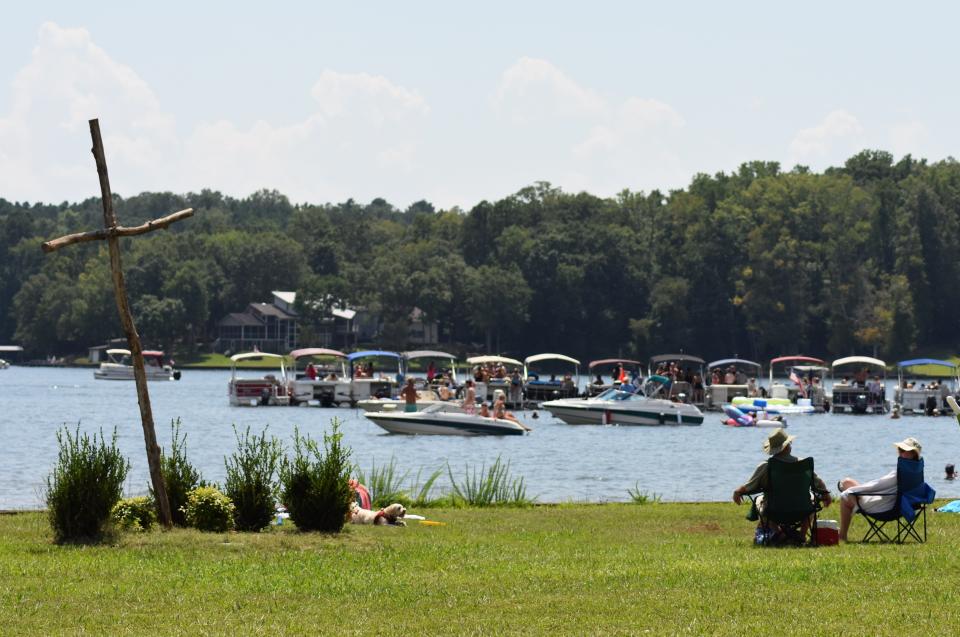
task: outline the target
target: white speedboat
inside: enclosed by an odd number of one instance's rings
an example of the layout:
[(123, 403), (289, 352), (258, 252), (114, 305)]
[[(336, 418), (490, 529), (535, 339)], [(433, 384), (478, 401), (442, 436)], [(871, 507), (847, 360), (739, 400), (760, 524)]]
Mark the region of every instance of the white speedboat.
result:
[[(99, 368), (93, 372), (96, 380), (134, 380), (134, 370), (130, 351), (126, 349), (107, 349), (106, 353), (108, 360), (101, 363)], [(142, 352), (147, 380), (180, 380), (181, 374), (179, 370), (174, 370), (170, 364), (164, 364), (164, 355), (162, 351), (147, 350)]]
[(654, 375), (644, 384), (644, 388), (636, 392), (622, 391), (618, 389), (610, 389), (592, 398), (582, 399), (562, 399), (543, 403), (542, 408), (548, 411), (555, 417), (570, 425), (593, 424), (641, 425), (701, 425), (704, 418), (702, 412), (694, 405), (656, 397), (662, 389), (669, 391), (669, 380), (663, 377)]
[(454, 405), (431, 405), (418, 412), (386, 411), (365, 413), (364, 416), (369, 419), (389, 433), (419, 435), (450, 435), (469, 436), (492, 435), (523, 435), (529, 428), (508, 419), (497, 419), (466, 413)]
[[(276, 354), (259, 352), (238, 353), (230, 357), (232, 362), (231, 369), (231, 377), (228, 383), (228, 392), (230, 404), (234, 406), (285, 406), (290, 404), (290, 397), (284, 357)], [(279, 365), (279, 376), (273, 372), (257, 378), (243, 377), (239, 376), (238, 364), (248, 361), (266, 359), (276, 361)], [(246, 368), (248, 372), (253, 370)]]
[(0, 359), (0, 369), (6, 369), (11, 365), (6, 360), (2, 359)]

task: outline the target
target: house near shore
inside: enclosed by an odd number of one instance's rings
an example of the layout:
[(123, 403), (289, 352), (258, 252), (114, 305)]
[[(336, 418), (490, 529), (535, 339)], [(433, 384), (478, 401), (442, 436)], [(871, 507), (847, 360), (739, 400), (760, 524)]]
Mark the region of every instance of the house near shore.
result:
[[(265, 352), (284, 353), (302, 347), (325, 347), (349, 351), (361, 343), (376, 342), (382, 331), (381, 319), (364, 308), (352, 308), (330, 303), (329, 308), (320, 318), (308, 321), (296, 311), (296, 291), (272, 291), (272, 300), (268, 303), (250, 303), (242, 312), (230, 313), (218, 322), (214, 350), (218, 352), (238, 352), (258, 349)], [(416, 308), (411, 314), (407, 340), (412, 345), (437, 344), (438, 327), (435, 322), (425, 321), (422, 312)]]

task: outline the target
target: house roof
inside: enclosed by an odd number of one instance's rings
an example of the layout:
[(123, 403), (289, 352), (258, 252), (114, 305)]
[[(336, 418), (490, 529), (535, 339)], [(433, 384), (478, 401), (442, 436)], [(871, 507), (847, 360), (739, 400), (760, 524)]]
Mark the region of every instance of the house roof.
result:
[(254, 315), (247, 313), (230, 313), (218, 322), (218, 326), (262, 326), (262, 324)]
[(272, 316), (284, 319), (295, 319), (294, 315), (272, 304), (266, 303), (252, 303), (247, 307), (257, 313), (267, 316)]
[(288, 304), (292, 306), (295, 302), (296, 298), (296, 292), (292, 291), (272, 291), (271, 294), (275, 297)]

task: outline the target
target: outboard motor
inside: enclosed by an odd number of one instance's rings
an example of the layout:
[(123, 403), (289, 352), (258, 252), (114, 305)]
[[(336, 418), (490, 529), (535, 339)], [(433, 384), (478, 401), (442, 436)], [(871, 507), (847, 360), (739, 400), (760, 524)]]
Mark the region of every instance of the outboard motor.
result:
[(852, 413), (863, 414), (867, 412), (868, 404), (868, 396), (865, 394), (857, 394), (854, 399), (852, 406)]
[(271, 391), (267, 388), (263, 388), (261, 391), (260, 404), (264, 406), (268, 406), (270, 401)]
[(936, 414), (937, 408), (937, 398), (934, 396), (927, 396), (925, 403), (925, 414), (928, 416), (932, 416)]

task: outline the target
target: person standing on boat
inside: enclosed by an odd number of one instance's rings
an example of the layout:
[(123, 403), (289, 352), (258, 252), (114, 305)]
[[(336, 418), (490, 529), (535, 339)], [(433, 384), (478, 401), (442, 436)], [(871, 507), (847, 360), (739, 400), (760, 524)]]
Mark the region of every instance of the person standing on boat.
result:
[(414, 378), (410, 377), (406, 380), (406, 384), (401, 391), (401, 396), (405, 402), (405, 412), (417, 412), (417, 392), (414, 386)]
[(311, 380), (317, 380), (317, 372), (315, 367), (312, 362), (306, 366), (305, 373), (307, 377)]
[(466, 414), (474, 414), (476, 409), (476, 392), (473, 380), (468, 379), (465, 383), (464, 397), (463, 399), (462, 408)]

